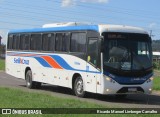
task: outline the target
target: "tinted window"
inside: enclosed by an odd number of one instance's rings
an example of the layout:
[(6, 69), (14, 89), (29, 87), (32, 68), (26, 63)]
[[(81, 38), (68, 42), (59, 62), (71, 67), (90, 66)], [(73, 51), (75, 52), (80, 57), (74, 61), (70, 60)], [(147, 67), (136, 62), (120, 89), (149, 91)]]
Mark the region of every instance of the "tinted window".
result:
[(70, 37), (69, 33), (65, 33), (63, 37), (63, 41), (62, 39), (63, 43), (62, 41), (63, 46), (62, 47), (62, 51), (67, 52), (69, 49), (69, 45)]
[(31, 35), (31, 48), (29, 49), (34, 50), (41, 50), (42, 43), (41, 34), (35, 34)]
[(56, 42), (55, 47), (56, 45), (56, 51), (67, 52), (69, 49), (69, 40), (70, 38), (69, 33), (60, 33), (56, 35)]
[(91, 38), (89, 39), (88, 50), (88, 55), (90, 59), (89, 62), (90, 62), (95, 65), (97, 64), (97, 56), (98, 50), (97, 43), (97, 39), (95, 38)]
[(18, 35), (14, 35), (13, 38), (13, 42), (12, 49), (16, 49), (15, 50), (19, 49), (19, 35), (17, 34)]
[(9, 35), (8, 38), (8, 43), (7, 47), (8, 49), (12, 49), (13, 36), (14, 35)]
[(84, 33), (72, 33), (71, 40), (71, 52), (86, 52), (86, 34)]
[(43, 43), (42, 50), (45, 51), (54, 51), (54, 34), (43, 34), (42, 40), (43, 38)]
[(62, 51), (63, 49), (62, 50), (63, 46), (62, 47), (63, 39), (63, 34), (61, 33), (57, 34), (56, 35), (56, 41), (55, 48), (56, 46), (55, 50), (58, 51)]
[(29, 50), (30, 46), (29, 34), (22, 34), (20, 37), (20, 49), (23, 50)]

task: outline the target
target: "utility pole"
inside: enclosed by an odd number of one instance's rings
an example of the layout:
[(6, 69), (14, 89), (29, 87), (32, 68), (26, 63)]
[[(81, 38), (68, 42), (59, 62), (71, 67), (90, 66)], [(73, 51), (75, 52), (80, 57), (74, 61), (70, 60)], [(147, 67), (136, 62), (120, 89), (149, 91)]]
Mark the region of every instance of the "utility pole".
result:
[(153, 31), (151, 29), (150, 32), (150, 37), (154, 37), (156, 35), (152, 35)]
[(0, 47), (1, 45), (1, 41), (2, 37), (0, 35)]

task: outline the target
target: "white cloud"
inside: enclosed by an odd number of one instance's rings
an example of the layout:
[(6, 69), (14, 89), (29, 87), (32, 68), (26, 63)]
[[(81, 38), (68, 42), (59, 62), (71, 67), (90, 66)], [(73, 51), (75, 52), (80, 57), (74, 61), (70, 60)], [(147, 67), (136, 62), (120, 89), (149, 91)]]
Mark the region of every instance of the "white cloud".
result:
[(75, 5), (75, 0), (62, 0), (62, 2), (61, 6), (63, 7), (67, 7)]
[(101, 3), (108, 3), (110, 1), (108, 0), (81, 0), (81, 2), (88, 2)]
[(154, 23), (150, 23), (148, 27), (151, 28), (153, 28), (158, 24)]
[(77, 2), (81, 2), (94, 3), (107, 3), (110, 1), (108, 0), (62, 0), (61, 6), (64, 7), (74, 6), (75, 5), (79, 3)]

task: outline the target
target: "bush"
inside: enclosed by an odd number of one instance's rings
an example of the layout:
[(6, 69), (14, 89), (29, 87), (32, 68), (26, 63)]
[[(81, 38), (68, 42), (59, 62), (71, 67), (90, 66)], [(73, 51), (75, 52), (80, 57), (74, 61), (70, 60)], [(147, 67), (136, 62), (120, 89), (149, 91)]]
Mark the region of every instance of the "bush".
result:
[(158, 62), (153, 62), (153, 67), (154, 69), (158, 69), (159, 71), (160, 67), (160, 63)]

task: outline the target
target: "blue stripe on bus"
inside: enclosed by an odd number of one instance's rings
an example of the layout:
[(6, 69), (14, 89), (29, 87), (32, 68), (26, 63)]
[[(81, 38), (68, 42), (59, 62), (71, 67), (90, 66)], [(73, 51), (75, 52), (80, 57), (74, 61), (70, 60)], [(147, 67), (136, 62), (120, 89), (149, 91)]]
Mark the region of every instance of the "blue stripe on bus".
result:
[(43, 32), (58, 31), (71, 31), (86, 30), (93, 30), (98, 32), (99, 30), (98, 25), (88, 25), (84, 26), (70, 26), (60, 27), (46, 28), (40, 28), (26, 29), (12, 30), (8, 33), (30, 33), (39, 32)]
[(87, 70), (81, 70), (72, 68), (63, 58), (57, 55), (51, 55), (52, 58), (55, 59), (60, 66), (67, 70), (70, 70), (82, 72), (95, 73), (99, 73), (100, 75), (101, 72), (94, 71), (90, 71), (86, 69)]
[(121, 84), (142, 84), (143, 83), (153, 76), (153, 73), (150, 74), (143, 77), (126, 77), (118, 76), (108, 73), (110, 72), (105, 72), (104, 70), (104, 75), (105, 75), (111, 78), (117, 82)]
[(43, 58), (37, 57), (32, 57), (35, 58), (43, 67), (47, 67), (52, 68)]
[(63, 58), (57, 55), (51, 55), (51, 56), (55, 61), (56, 59), (56, 61), (59, 65), (65, 69), (70, 70), (76, 70), (70, 66)]

